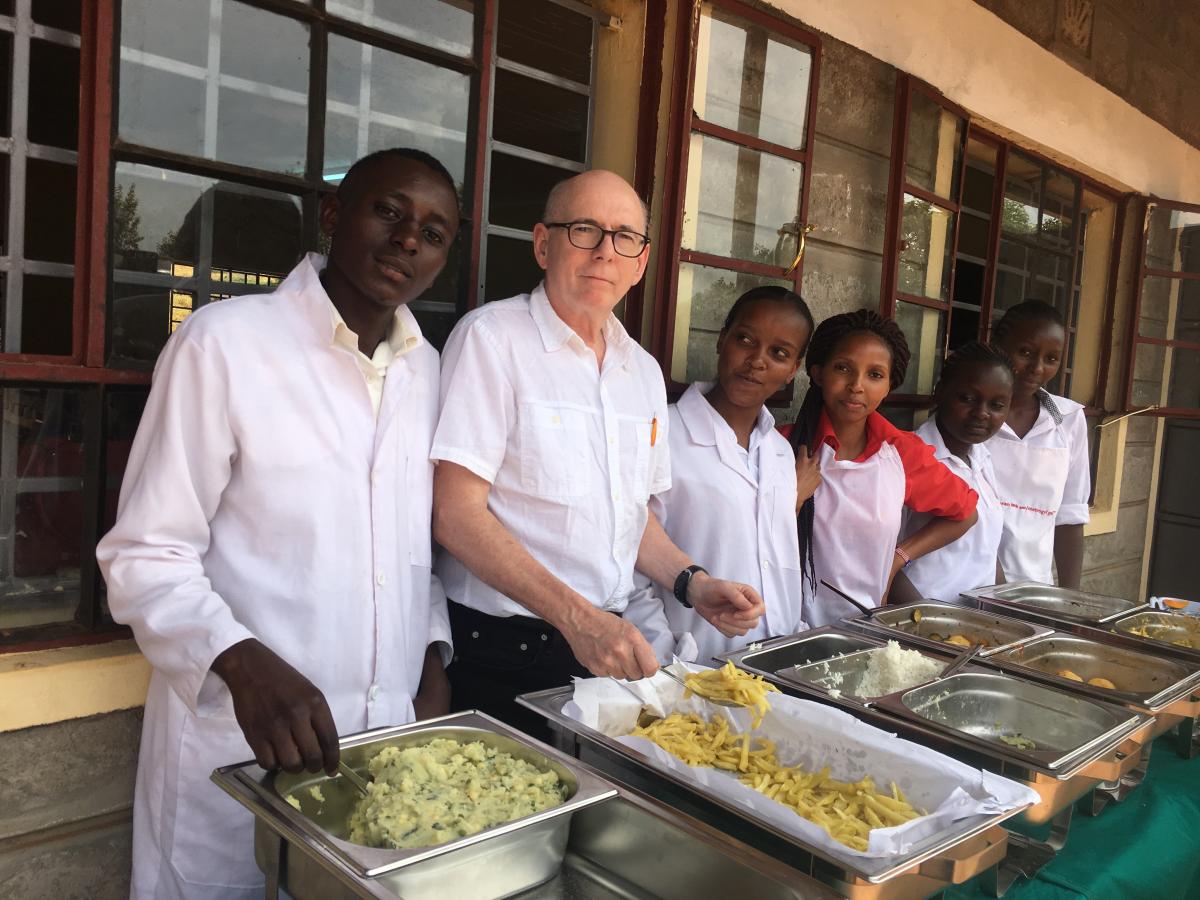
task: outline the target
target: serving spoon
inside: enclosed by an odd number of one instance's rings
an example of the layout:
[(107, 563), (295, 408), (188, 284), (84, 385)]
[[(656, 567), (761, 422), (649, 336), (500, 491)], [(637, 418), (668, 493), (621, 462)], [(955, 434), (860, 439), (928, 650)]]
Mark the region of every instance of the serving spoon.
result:
[(339, 774), (346, 778), (361, 795), (366, 796), (368, 792), (367, 782), (343, 760), (339, 758), (338, 767)]
[(882, 607), (869, 607), (857, 600), (847, 594), (827, 581), (822, 579), (820, 584), (861, 611), (865, 618), (871, 618)]

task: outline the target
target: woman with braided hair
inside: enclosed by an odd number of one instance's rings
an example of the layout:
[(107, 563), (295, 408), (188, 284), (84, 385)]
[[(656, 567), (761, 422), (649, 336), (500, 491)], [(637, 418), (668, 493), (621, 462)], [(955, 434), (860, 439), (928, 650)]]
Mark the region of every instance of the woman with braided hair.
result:
[[(933, 448), (934, 456), (978, 493), (977, 522), (963, 537), (914, 561), (903, 573), (921, 597), (954, 603), (962, 592), (1004, 580), (997, 561), (1005, 514), (1000, 506), (990, 454), (985, 444), (1004, 424), (1013, 393), (1014, 376), (1011, 360), (1002, 349), (974, 341), (955, 350), (944, 362), (934, 395), (937, 410), (914, 433)], [(901, 535), (906, 537), (915, 533), (929, 521), (929, 515), (906, 510)]]
[[(821, 481), (810, 498), (798, 495), (799, 550), (813, 601), (805, 603), (805, 620), (814, 627), (833, 622), (855, 612), (850, 605), (818, 583), (824, 578), (867, 605), (879, 605), (887, 599), (894, 578), (906, 564), (959, 538), (975, 523), (977, 494), (934, 457), (933, 449), (914, 434), (897, 429), (876, 411), (888, 394), (903, 381), (909, 358), (907, 342), (897, 323), (866, 309), (827, 318), (817, 327), (809, 345), (806, 365), (811, 383), (789, 437), (796, 454), (798, 471), (817, 463)], [(929, 523), (899, 543), (902, 509), (931, 514)]]

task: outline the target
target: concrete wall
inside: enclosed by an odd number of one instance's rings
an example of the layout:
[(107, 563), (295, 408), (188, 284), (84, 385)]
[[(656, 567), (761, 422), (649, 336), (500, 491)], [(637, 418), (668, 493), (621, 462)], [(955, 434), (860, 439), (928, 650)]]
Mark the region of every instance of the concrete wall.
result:
[(975, 0), (1021, 32), (1196, 147), (1200, 147), (1200, 21), (1195, 0)]
[(0, 779), (0, 896), (30, 900), (117, 900), (128, 896), (129, 878), (131, 805), (142, 715), (140, 708), (8, 732), (0, 733), (0, 757), (8, 762)]

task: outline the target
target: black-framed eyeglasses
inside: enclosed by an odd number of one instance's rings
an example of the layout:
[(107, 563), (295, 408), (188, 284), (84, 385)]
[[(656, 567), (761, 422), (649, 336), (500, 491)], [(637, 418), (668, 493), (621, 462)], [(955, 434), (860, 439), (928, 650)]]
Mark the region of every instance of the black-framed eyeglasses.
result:
[(629, 258), (637, 258), (644, 252), (650, 241), (648, 236), (634, 231), (621, 229), (609, 230), (588, 222), (557, 222), (544, 224), (549, 228), (566, 228), (568, 239), (572, 245), (580, 249), (593, 250), (600, 246), (606, 236), (611, 236), (614, 249), (617, 254)]

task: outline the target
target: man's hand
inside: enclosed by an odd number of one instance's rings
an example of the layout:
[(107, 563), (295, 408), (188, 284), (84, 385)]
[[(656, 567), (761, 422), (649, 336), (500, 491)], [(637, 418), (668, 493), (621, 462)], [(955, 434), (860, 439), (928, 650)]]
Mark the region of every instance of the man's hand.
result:
[(294, 774), (301, 771), (335, 773), (340, 758), (337, 729), (323, 694), (305, 677), (259, 641), (247, 639), (228, 648), (215, 659), (211, 668), (227, 685), (232, 696), (236, 719), (259, 765), (266, 770), (281, 768)]
[(822, 482), (822, 477), (820, 469), (819, 454), (810, 455), (807, 447), (802, 445), (797, 448), (795, 468), (797, 480), (797, 493), (796, 508), (797, 514), (805, 502), (813, 496)]
[(634, 625), (611, 613), (580, 603), (559, 627), (580, 664), (595, 675), (635, 680), (653, 675), (659, 668), (653, 649)]
[(427, 648), (420, 684), (417, 694), (413, 699), (415, 718), (419, 721), (444, 715), (449, 712), (451, 699), (450, 684), (443, 666), (440, 652), (436, 644)]
[(728, 638), (743, 635), (756, 626), (765, 610), (763, 600), (751, 586), (721, 579), (715, 579), (703, 572), (695, 572), (688, 585), (688, 599), (698, 613)]

